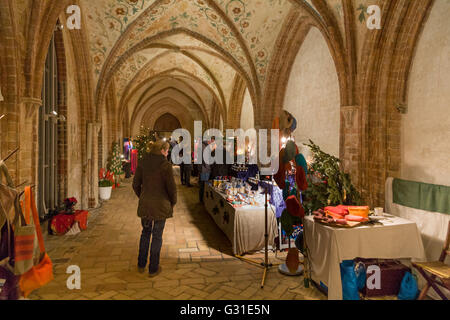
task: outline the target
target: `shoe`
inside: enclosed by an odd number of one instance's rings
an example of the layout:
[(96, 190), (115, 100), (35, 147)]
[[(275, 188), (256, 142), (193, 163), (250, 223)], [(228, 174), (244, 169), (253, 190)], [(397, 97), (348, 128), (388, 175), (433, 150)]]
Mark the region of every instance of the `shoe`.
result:
[(154, 273), (149, 273), (149, 277), (151, 278), (155, 277), (160, 274), (162, 270), (161, 266), (159, 266), (157, 271)]
[(138, 267), (138, 272), (142, 274), (143, 273), (145, 272), (145, 266), (144, 268)]

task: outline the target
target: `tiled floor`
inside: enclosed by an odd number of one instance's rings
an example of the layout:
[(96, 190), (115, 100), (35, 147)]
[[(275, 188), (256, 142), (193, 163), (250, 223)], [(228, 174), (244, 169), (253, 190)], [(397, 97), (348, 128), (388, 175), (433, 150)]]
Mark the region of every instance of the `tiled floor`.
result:
[[(303, 277), (288, 277), (280, 274), (275, 266), (268, 271), (265, 289), (259, 288), (263, 270), (232, 256), (230, 243), (223, 233), (217, 227), (202, 206), (198, 204), (198, 189), (178, 185), (178, 194), (179, 202), (175, 209), (174, 217), (166, 222), (161, 259), (162, 273), (153, 279), (144, 274), (138, 274), (136, 266), (139, 240), (141, 228), (136, 212), (138, 202), (128, 181), (114, 191), (111, 200), (103, 203), (102, 207), (90, 213), (88, 230), (74, 236), (47, 236), (46, 241), (47, 250), (54, 264), (55, 279), (48, 285), (34, 292), (29, 298), (33, 300), (71, 300), (75, 299), (90, 300), (158, 299), (175, 300), (262, 299), (325, 299), (325, 296), (313, 287), (307, 289), (303, 287)], [(68, 290), (66, 283), (69, 276), (66, 272), (69, 265), (78, 265), (81, 270), (81, 290)], [(284, 254), (279, 252), (277, 258), (272, 252), (270, 256), (272, 263), (283, 262)], [(246, 257), (263, 261), (263, 254), (246, 255)]]

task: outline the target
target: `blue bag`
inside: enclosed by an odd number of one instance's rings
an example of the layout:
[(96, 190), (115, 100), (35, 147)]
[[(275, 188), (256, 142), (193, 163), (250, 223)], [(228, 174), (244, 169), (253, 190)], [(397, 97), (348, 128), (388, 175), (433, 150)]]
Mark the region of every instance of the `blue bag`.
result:
[(418, 288), (417, 281), (414, 277), (410, 272), (407, 272), (403, 278), (401, 284), (400, 290), (398, 295), (398, 299), (401, 300), (416, 300), (419, 294), (419, 290)]
[(342, 285), (343, 296), (343, 300), (360, 300), (358, 288), (358, 282), (354, 266), (354, 260), (346, 260), (348, 261), (343, 261), (340, 265)]
[(357, 286), (359, 291), (363, 290), (366, 285), (367, 276), (366, 275), (366, 269), (363, 263), (357, 263), (354, 267), (355, 272), (357, 280)]

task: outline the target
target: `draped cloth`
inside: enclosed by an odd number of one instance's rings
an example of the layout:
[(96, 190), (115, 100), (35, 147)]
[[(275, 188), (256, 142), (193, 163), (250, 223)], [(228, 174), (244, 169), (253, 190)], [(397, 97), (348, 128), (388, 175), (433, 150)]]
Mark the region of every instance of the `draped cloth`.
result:
[(138, 150), (135, 149), (131, 151), (131, 170), (133, 174), (135, 174), (138, 164)]
[[(265, 243), (265, 210), (264, 206), (252, 206), (248, 205), (238, 208), (234, 208), (231, 204), (226, 201), (226, 197), (207, 184), (205, 187), (204, 201), (205, 207), (217, 225), (224, 233), (231, 242), (234, 254), (240, 255), (264, 249)], [(269, 245), (274, 246), (275, 242), (275, 238), (278, 234), (277, 223), (273, 208), (268, 207), (268, 225)]]
[(393, 201), (396, 204), (416, 209), (432, 212), (450, 214), (450, 187), (446, 186), (430, 184), (399, 179), (393, 179), (392, 185)]
[(357, 258), (378, 259), (412, 259), (418, 261), (426, 260), (422, 239), (416, 223), (399, 217), (394, 217), (387, 220), (382, 220), (382, 225), (368, 225), (350, 229), (344, 228), (336, 228), (316, 223), (310, 215), (305, 220), (305, 233), (311, 270), (312, 279), (318, 284), (323, 283), (328, 287), (328, 300), (342, 300), (342, 287), (340, 265), (343, 261)]

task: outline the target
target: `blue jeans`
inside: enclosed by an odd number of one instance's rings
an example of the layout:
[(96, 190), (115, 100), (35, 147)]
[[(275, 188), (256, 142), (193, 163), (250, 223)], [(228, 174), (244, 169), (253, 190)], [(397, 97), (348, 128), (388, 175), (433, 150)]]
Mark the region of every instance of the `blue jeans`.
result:
[(138, 267), (145, 268), (147, 264), (150, 242), (150, 237), (152, 237), (151, 247), (150, 252), (150, 256), (149, 273), (154, 273), (158, 271), (160, 258), (160, 253), (162, 245), (162, 238), (163, 232), (165, 225), (166, 220), (155, 221), (148, 219), (141, 219), (142, 226), (143, 228), (140, 240), (138, 263)]

